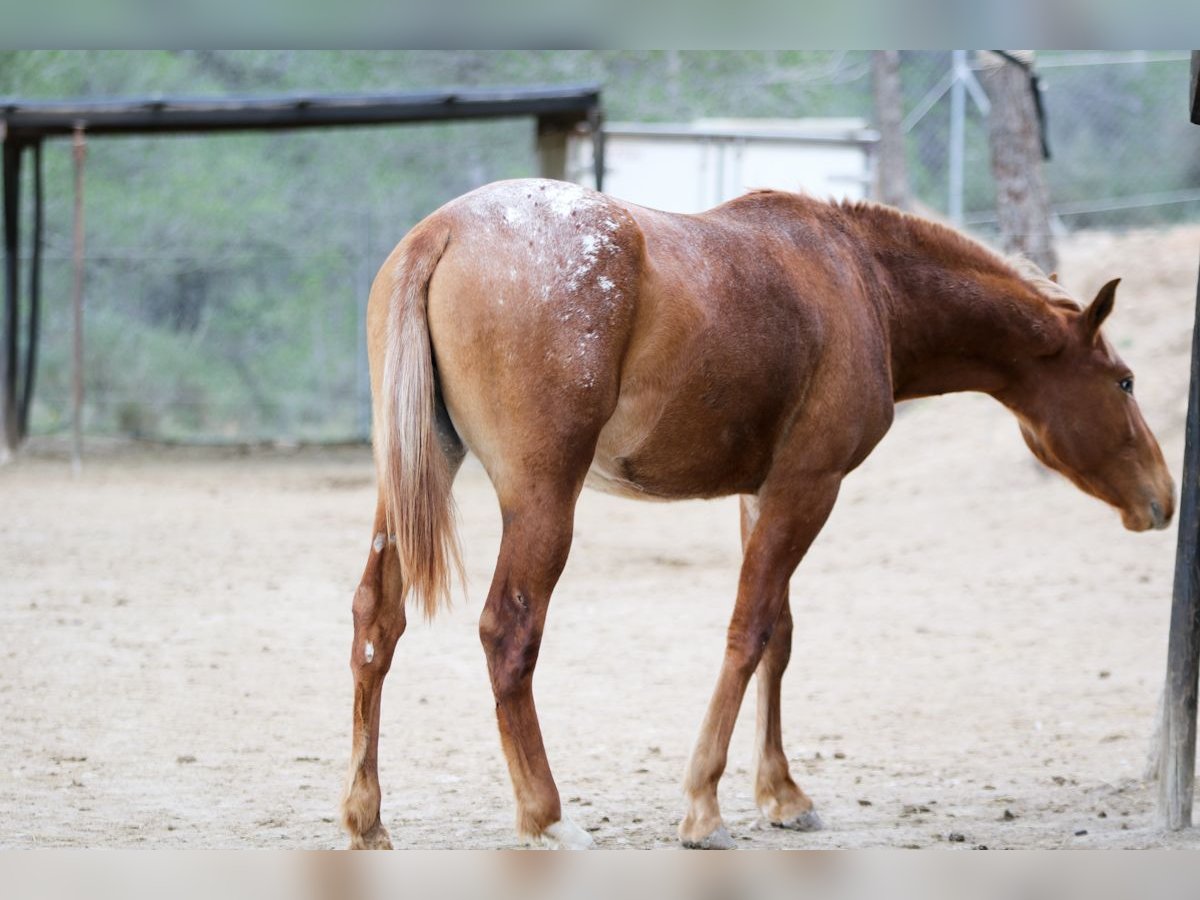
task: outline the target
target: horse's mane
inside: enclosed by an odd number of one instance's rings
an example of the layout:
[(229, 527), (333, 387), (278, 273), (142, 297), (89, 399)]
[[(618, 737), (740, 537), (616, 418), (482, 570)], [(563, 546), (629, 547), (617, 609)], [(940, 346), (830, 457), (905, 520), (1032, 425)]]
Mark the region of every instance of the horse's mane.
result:
[(1072, 310), (1079, 311), (1081, 306), (1058, 282), (1048, 277), (1038, 265), (1022, 254), (1018, 253), (1010, 255), (1006, 258), (1010, 265), (1052, 305)]
[(844, 200), (832, 205), (838, 210), (876, 226), (878, 231), (915, 249), (937, 247), (950, 252), (981, 269), (998, 268), (1016, 277), (1032, 288), (1036, 295), (1052, 306), (1079, 311), (1080, 305), (1057, 282), (1053, 280), (1032, 260), (1021, 254), (1002, 254), (980, 241), (938, 221), (867, 200)]
[(756, 188), (727, 203), (732, 205), (749, 200), (780, 200), (803, 205), (813, 212), (824, 212), (847, 221), (867, 226), (873, 234), (913, 254), (935, 258), (948, 258), (980, 271), (1006, 275), (1020, 281), (1030, 288), (1033, 297), (1051, 307), (1078, 312), (1082, 307), (1070, 294), (1029, 258), (1021, 254), (1003, 254), (984, 243), (948, 225), (934, 219), (868, 200), (822, 201), (806, 193), (785, 191), (769, 188)]

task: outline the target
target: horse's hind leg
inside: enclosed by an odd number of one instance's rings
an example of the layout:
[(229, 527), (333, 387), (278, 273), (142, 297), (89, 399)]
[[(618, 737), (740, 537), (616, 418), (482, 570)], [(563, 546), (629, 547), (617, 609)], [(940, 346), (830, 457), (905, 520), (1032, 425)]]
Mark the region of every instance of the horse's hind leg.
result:
[[(774, 826), (806, 831), (820, 829), (821, 823), (811, 800), (793, 781), (782, 742), (781, 713), (781, 688), (782, 678), (790, 659), (793, 625), (787, 587), (785, 587), (779, 616), (756, 672), (757, 690), (755, 800), (764, 817)], [(757, 498), (744, 495), (741, 502), (741, 528), (744, 549), (757, 518)]]
[(551, 593), (567, 560), (572, 536), (574, 508), (582, 480), (583, 472), (578, 477), (513, 487), (499, 492), (504, 525), (497, 567), (478, 626), (495, 698), (498, 727), (515, 794), (518, 834), (569, 850), (592, 846), (592, 838), (563, 816), (559, 795), (548, 763), (533, 698), (532, 681)]
[(342, 807), (342, 823), (349, 835), (351, 849), (391, 849), (389, 836), (380, 819), (381, 790), (378, 779), (377, 758), (382, 687), (398, 640), (406, 626), (399, 558), (395, 545), (389, 537), (381, 501), (375, 515), (372, 543), (364, 573), (355, 594), (352, 607), (354, 634), (350, 663), (354, 681), (352, 752)]
[[(382, 689), (398, 641), (407, 626), (400, 559), (393, 535), (389, 534), (383, 496), (377, 502), (367, 563), (352, 603), (353, 635), (350, 663), (354, 684), (352, 719), (352, 752), (341, 808), (343, 826), (350, 836), (350, 849), (390, 849), (390, 838), (380, 819), (381, 792), (378, 777), (378, 746)], [(439, 403), (437, 427), (441, 450), (445, 455), (452, 481), (465, 457), (465, 448), (454, 432), (444, 408)]]

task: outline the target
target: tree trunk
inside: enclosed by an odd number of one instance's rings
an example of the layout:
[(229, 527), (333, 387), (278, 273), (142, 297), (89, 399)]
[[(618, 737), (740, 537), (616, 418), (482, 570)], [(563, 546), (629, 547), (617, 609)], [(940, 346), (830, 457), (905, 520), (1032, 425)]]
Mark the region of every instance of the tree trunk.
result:
[[(1048, 274), (1054, 270), (1057, 258), (1050, 226), (1049, 200), (1043, 174), (1041, 135), (1028, 72), (1021, 66), (993, 54), (985, 54), (986, 69), (982, 73), (981, 80), (990, 100), (989, 135), (992, 168), (996, 189), (997, 214), (1002, 246), (1006, 252), (1020, 252), (1035, 262)], [(1032, 62), (1032, 53), (1019, 56)]]
[(900, 60), (899, 51), (872, 51), (872, 81), (876, 124), (880, 137), (874, 187), (876, 200), (903, 209), (908, 209), (910, 196), (905, 148), (905, 139), (902, 127), (903, 107), (899, 64)]

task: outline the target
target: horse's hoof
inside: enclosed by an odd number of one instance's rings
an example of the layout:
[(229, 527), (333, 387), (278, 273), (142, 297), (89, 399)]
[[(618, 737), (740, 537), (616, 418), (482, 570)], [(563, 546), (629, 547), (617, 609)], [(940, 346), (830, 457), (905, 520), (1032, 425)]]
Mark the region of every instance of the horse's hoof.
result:
[(364, 833), (351, 836), (349, 850), (389, 850), (393, 849), (389, 834), (386, 829), (381, 823), (377, 822), (374, 826)]
[(699, 840), (680, 839), (683, 847), (687, 849), (716, 850), (727, 850), (734, 849), (735, 843), (724, 825), (720, 825), (709, 835)]
[(564, 817), (546, 828), (539, 837), (539, 842), (550, 849), (573, 850), (587, 850), (595, 848), (595, 843), (590, 834), (577, 826), (568, 818)]
[(823, 822), (815, 809), (810, 809), (785, 821), (777, 822), (771, 822), (772, 827), (803, 832), (810, 832), (823, 830)]

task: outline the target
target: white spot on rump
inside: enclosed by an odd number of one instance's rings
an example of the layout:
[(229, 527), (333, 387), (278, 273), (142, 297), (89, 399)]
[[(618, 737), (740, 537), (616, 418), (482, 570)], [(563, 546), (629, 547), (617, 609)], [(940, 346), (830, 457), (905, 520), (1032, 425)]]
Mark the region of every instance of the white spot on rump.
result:
[(551, 210), (560, 217), (564, 218), (571, 214), (578, 206), (588, 202), (590, 198), (579, 185), (564, 183), (555, 183), (553, 187), (548, 191)]
[(619, 249), (612, 239), (607, 234), (597, 233), (585, 233), (581, 238), (581, 256), (568, 261), (568, 265), (573, 267), (569, 272), (567, 278), (567, 287), (572, 291), (578, 288), (580, 282), (595, 266), (602, 251), (610, 254), (615, 252)]

